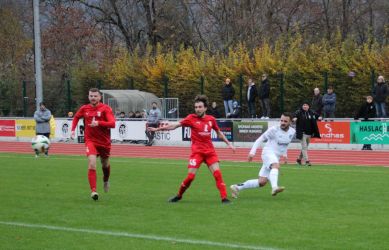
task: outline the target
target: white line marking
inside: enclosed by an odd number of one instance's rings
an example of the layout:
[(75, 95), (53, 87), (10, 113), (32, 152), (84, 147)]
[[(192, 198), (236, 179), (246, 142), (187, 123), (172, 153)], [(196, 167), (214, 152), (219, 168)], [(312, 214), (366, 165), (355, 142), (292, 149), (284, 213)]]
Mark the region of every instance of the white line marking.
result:
[(249, 245), (245, 245), (237, 243), (234, 244), (202, 240), (184, 239), (152, 235), (137, 234), (124, 232), (120, 232), (97, 230), (86, 229), (54, 226), (38, 224), (32, 224), (16, 222), (12, 222), (0, 221), (0, 224), (10, 226), (45, 229), (49, 230), (71, 232), (78, 232), (92, 234), (106, 235), (122, 237), (131, 238), (150, 240), (159, 241), (163, 241), (183, 243), (197, 245), (201, 245), (214, 246), (226, 248), (244, 249), (265, 250), (278, 250), (280, 249), (257, 246)]

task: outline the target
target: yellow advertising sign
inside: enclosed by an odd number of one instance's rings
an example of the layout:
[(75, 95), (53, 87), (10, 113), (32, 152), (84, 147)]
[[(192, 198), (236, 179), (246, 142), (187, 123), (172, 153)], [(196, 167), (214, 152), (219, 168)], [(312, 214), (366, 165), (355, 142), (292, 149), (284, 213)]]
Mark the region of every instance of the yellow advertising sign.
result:
[(31, 119), (30, 120), (24, 119), (20, 119), (22, 120), (15, 120), (16, 122), (16, 126), (15, 124), (16, 130), (16, 136), (19, 137), (34, 137), (35, 135), (35, 130), (36, 124), (35, 120)]

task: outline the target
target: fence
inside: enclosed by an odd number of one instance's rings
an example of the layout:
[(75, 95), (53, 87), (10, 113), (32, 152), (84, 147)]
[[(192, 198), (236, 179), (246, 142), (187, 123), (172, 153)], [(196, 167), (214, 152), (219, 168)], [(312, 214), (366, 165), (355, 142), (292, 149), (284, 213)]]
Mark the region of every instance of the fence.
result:
[[(284, 111), (295, 111), (303, 101), (311, 101), (313, 89), (318, 87), (323, 95), (328, 85), (333, 85), (337, 96), (337, 106), (336, 117), (353, 117), (356, 110), (363, 101), (364, 96), (371, 94), (372, 89), (379, 73), (389, 80), (389, 72), (377, 72), (373, 70), (367, 70), (363, 72), (353, 72), (345, 73), (340, 71), (303, 73), (299, 72), (294, 72), (269, 74), (268, 78), (271, 86), (271, 117), (278, 117)], [(167, 77), (163, 78), (158, 88), (151, 91), (156, 95), (162, 98), (163, 106), (165, 118), (173, 108), (177, 109), (177, 117), (183, 117), (193, 112), (193, 100), (194, 96), (201, 93), (207, 95), (211, 101), (216, 101), (223, 112), (221, 107), (223, 102), (221, 95), (221, 90), (223, 86), (223, 77), (209, 79), (201, 75), (197, 80), (188, 80), (184, 82), (174, 82)], [(100, 80), (84, 83), (67, 80), (60, 81), (44, 81), (43, 91), (45, 103), (55, 116), (62, 116), (88, 101), (86, 93), (89, 87), (96, 87), (108, 89), (113, 88)], [(35, 109), (35, 86), (34, 81), (24, 81), (20, 82), (0, 82), (0, 116), (22, 116), (27, 117), (32, 116)], [(234, 98), (240, 102), (242, 109), (242, 118), (248, 117), (246, 97), (246, 82), (249, 77), (253, 78), (258, 88), (260, 84), (260, 71), (255, 75), (244, 75), (230, 76), (236, 93)], [(132, 79), (130, 88), (136, 87), (144, 91), (150, 91), (147, 84), (134, 82)], [(261, 117), (261, 111), (257, 99), (256, 114)], [(175, 101), (170, 101), (173, 96)]]

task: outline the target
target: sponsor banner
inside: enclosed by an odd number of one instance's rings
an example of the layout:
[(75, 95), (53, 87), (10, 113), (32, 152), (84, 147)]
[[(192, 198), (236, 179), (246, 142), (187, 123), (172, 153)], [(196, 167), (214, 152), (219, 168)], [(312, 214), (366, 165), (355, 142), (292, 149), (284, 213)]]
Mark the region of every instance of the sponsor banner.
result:
[[(217, 121), (218, 127), (219, 125), (220, 130), (226, 137), (229, 141), (233, 141), (233, 125), (232, 127), (233, 122), (231, 121)], [(182, 140), (185, 141), (191, 141), (191, 129), (188, 127), (182, 127)], [(212, 129), (211, 134), (212, 141), (223, 141), (218, 138), (217, 133), (213, 130)]]
[(349, 121), (341, 122), (327, 122), (319, 121), (317, 122), (321, 138), (322, 139), (314, 138), (311, 139), (311, 143), (324, 143), (345, 144), (349, 144), (350, 142), (350, 123)]
[(268, 126), (268, 122), (246, 121), (234, 121), (233, 124), (233, 137), (235, 142), (253, 142), (263, 133), (267, 130)]
[(72, 119), (55, 119), (55, 138), (58, 138), (64, 140), (70, 139), (71, 133)]
[(14, 137), (16, 135), (15, 130), (15, 120), (0, 120), (0, 136)]
[[(126, 121), (116, 121), (116, 125), (115, 128), (111, 129), (111, 139), (120, 141), (127, 140), (148, 140), (145, 133), (146, 127), (146, 121), (132, 121), (128, 120)], [(174, 130), (168, 131), (160, 131), (155, 133), (154, 141), (181, 141), (181, 131), (178, 129)], [(166, 125), (167, 121), (161, 121), (160, 126)]]
[[(182, 141), (182, 134), (181, 129), (174, 129), (176, 130), (164, 131), (159, 131), (155, 133), (154, 140), (156, 141), (175, 142), (175, 141), (178, 142)], [(161, 121), (159, 125), (160, 127), (168, 124), (168, 121)]]
[(116, 123), (115, 128), (111, 129), (111, 139), (116, 140), (122, 141), (125, 140), (146, 140), (147, 138), (145, 134), (146, 122), (144, 121), (116, 121)]
[(36, 124), (35, 120), (31, 119), (27, 120), (28, 119), (19, 119), (21, 120), (16, 120), (16, 125), (15, 123), (16, 131), (16, 136), (19, 137), (35, 137), (35, 132)]
[(351, 122), (351, 143), (354, 144), (389, 144), (389, 131), (388, 133), (389, 122), (372, 122), (374, 121), (368, 122), (365, 121), (361, 122)]

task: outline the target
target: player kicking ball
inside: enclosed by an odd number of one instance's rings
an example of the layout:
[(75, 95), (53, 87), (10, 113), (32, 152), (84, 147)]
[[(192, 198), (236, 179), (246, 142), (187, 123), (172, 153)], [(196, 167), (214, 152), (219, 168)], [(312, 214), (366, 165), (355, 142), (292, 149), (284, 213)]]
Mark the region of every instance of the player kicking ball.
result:
[(290, 126), (292, 119), (292, 115), (289, 113), (283, 113), (280, 121), (280, 125), (271, 127), (256, 140), (248, 156), (248, 161), (251, 162), (260, 144), (266, 141), (266, 143), (262, 151), (262, 166), (260, 170), (258, 179), (251, 179), (239, 184), (235, 184), (230, 186), (233, 198), (238, 198), (239, 192), (245, 189), (260, 188), (266, 185), (269, 180), (272, 188), (271, 196), (275, 196), (279, 193), (284, 191), (285, 187), (278, 186), (278, 178), (280, 166), (279, 160), (281, 156), (286, 155), (288, 146), (292, 140), (295, 134), (295, 129)]
[(223, 204), (231, 203), (227, 196), (226, 186), (223, 180), (219, 165), (219, 160), (213, 145), (211, 137), (211, 130), (216, 131), (218, 137), (222, 140), (234, 151), (236, 150), (220, 130), (214, 117), (206, 114), (206, 112), (208, 105), (208, 98), (204, 95), (197, 95), (194, 101), (195, 114), (191, 114), (179, 122), (170, 123), (162, 127), (155, 128), (149, 127), (148, 130), (150, 131), (173, 130), (182, 126), (191, 128), (191, 153), (188, 165), (188, 174), (182, 183), (176, 196), (172, 197), (168, 202), (177, 202), (181, 200), (185, 191), (187, 190), (195, 178), (197, 171), (202, 163), (205, 162), (214, 177), (218, 189), (220, 193), (221, 200)]

